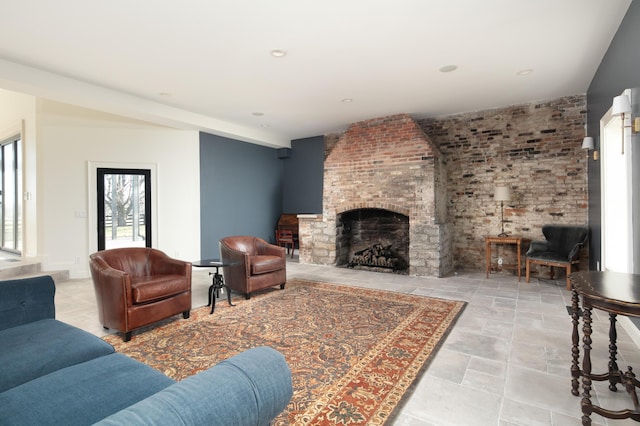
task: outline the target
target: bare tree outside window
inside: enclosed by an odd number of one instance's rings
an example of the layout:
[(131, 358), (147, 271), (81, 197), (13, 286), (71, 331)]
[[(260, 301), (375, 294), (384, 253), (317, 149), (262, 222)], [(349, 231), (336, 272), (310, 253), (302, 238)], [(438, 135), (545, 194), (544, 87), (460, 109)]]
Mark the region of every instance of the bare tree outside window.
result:
[(105, 235), (111, 235), (112, 241), (142, 242), (141, 246), (144, 246), (145, 232), (144, 204), (145, 200), (145, 175), (113, 174), (104, 174), (105, 224)]

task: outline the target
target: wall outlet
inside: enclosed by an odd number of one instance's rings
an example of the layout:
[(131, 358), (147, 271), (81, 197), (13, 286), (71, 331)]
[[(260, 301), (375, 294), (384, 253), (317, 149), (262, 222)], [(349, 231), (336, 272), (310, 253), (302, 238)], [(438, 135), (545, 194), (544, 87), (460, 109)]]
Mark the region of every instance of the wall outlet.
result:
[(503, 259), (500, 255), (500, 257), (498, 257), (498, 265), (502, 265), (503, 263)]

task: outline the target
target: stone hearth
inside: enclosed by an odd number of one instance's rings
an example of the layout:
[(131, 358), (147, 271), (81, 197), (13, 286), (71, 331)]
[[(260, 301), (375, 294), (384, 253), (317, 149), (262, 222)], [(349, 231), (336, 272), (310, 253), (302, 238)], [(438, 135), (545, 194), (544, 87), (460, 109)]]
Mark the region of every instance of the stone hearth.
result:
[[(406, 216), (408, 220), (408, 251), (406, 258), (408, 274), (443, 277), (453, 271), (453, 261), (451, 251), (451, 226), (446, 223), (447, 214), (446, 171), (440, 153), (413, 119), (407, 113), (359, 122), (354, 124), (342, 135), (326, 158), (324, 168), (323, 215), (303, 215), (299, 216), (300, 261), (304, 263), (331, 264), (336, 265), (344, 261), (338, 258), (338, 245), (345, 242), (338, 237), (344, 230), (337, 219), (348, 212), (360, 209), (378, 209)], [(350, 248), (351, 254), (378, 243), (384, 246), (397, 242), (369, 241)]]

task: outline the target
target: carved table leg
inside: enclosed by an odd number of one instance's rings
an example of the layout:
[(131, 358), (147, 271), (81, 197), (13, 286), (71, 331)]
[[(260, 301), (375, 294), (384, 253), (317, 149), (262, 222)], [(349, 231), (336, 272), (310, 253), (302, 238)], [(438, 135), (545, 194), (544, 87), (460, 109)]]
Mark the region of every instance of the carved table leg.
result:
[[(631, 366), (628, 366), (628, 371), (623, 375), (623, 379), (625, 387), (627, 391), (632, 398), (634, 405), (636, 411), (638, 411), (639, 405), (638, 397), (636, 392), (636, 388), (637, 382), (635, 374), (634, 374)], [(637, 421), (636, 417), (633, 419)]]
[(618, 373), (619, 369), (616, 361), (617, 351), (617, 344), (616, 319), (616, 313), (609, 313), (610, 320), (609, 341), (610, 339), (609, 348), (610, 358), (608, 366), (609, 374), (609, 382), (610, 380), (609, 389), (612, 391), (617, 391), (616, 384), (617, 380), (615, 379), (614, 374)]
[(581, 404), (583, 413), (582, 420), (582, 426), (591, 426), (591, 421), (590, 416), (593, 411), (590, 393), (592, 384), (591, 377), (591, 370), (592, 370), (590, 354), (592, 341), (591, 336), (592, 331), (591, 322), (591, 306), (583, 301), (583, 315), (584, 319), (583, 324), (583, 347), (584, 351), (583, 362), (582, 375), (583, 391)]
[(571, 376), (572, 376), (571, 383), (571, 393), (575, 396), (579, 396), (579, 378), (581, 374), (579, 366), (579, 336), (578, 332), (579, 316), (579, 296), (577, 290), (572, 290), (572, 321), (573, 325), (572, 340), (572, 353)]

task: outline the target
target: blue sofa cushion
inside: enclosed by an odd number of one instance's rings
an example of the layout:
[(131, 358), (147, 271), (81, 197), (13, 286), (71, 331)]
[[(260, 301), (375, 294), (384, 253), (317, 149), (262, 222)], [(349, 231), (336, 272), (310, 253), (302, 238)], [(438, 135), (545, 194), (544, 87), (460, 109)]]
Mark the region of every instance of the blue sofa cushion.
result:
[(250, 349), (224, 361), (209, 369), (187, 378), (134, 405), (103, 420), (98, 424), (116, 426), (125, 424), (129, 426), (156, 425), (222, 425), (227, 426), (266, 425), (287, 406), (293, 393), (290, 370), (283, 356), (274, 349), (267, 347)]
[(115, 349), (103, 340), (89, 333), (54, 319), (44, 319), (0, 331), (0, 365), (2, 369), (0, 376), (0, 392), (14, 387), (62, 368), (113, 353)]
[(25, 279), (8, 280), (0, 282), (0, 330), (2, 330), (30, 322), (48, 318), (53, 319), (55, 315), (54, 297), (55, 293), (55, 287), (53, 279), (49, 276), (41, 276)]
[(90, 425), (141, 400), (176, 382), (161, 373), (122, 354), (115, 353), (62, 369), (8, 390), (0, 394), (0, 422), (4, 425)]

